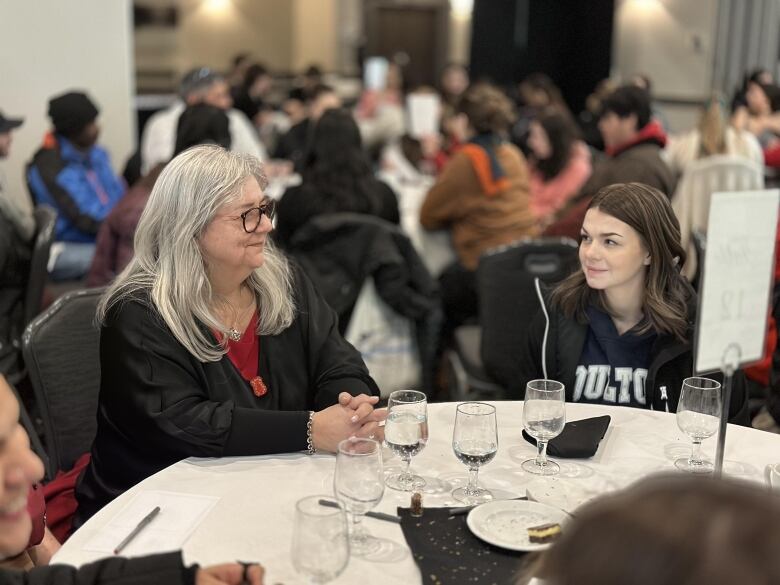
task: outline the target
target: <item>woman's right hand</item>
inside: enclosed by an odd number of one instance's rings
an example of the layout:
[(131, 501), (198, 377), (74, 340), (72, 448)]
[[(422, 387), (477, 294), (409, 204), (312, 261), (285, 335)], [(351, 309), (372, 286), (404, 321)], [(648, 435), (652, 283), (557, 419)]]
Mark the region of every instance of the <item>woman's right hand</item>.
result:
[(354, 436), (365, 437), (376, 435), (378, 428), (378, 421), (384, 418), (383, 411), (375, 411), (369, 401), (360, 401), (357, 410), (345, 404), (339, 403), (314, 413), (312, 420), (312, 440), (316, 451), (336, 452), (340, 441)]

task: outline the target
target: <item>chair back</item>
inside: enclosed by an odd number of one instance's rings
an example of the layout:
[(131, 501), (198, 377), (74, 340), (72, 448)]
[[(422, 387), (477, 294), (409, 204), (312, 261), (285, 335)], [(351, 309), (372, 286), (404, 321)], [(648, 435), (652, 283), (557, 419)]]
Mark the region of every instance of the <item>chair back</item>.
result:
[(37, 430), (21, 396), (11, 380), (5, 378), (19, 406), (19, 421), (27, 434), (30, 442), (30, 446), (34, 453), (40, 458), (43, 463), (48, 475), (49, 466), (48, 455), (44, 448)]
[(24, 321), (25, 327), (41, 312), (44, 289), (48, 275), (48, 263), (51, 246), (54, 238), (57, 213), (53, 208), (43, 205), (38, 205), (34, 212), (36, 227), (36, 235), (31, 258), (30, 269), (24, 300)]
[(23, 336), (23, 355), (44, 425), (45, 441), (50, 464), (47, 471), (50, 478), (59, 470), (69, 470), (78, 457), (89, 450), (96, 432), (96, 417), (100, 380), (99, 343), (99, 328), (95, 321), (96, 308), (104, 288), (73, 291), (61, 297), (50, 307), (28, 325)]
[[(524, 331), (540, 307), (534, 285), (535, 277), (548, 284), (557, 283), (570, 274), (578, 265), (578, 244), (570, 238), (539, 238), (521, 240), (512, 244), (489, 251), (481, 257), (477, 271), (477, 285), (479, 301), (479, 321), (482, 328), (482, 355), (484, 366), (489, 373), (494, 372), (515, 360), (509, 340), (518, 339), (518, 332)], [(485, 343), (490, 343), (493, 348), (502, 348), (489, 352), (497, 358), (493, 364), (486, 360)]]
[(682, 271), (688, 279), (692, 280), (697, 270), (697, 263), (692, 236), (694, 230), (706, 235), (712, 193), (764, 189), (764, 170), (762, 166), (753, 161), (741, 157), (729, 155), (719, 155), (705, 158), (695, 162), (686, 170), (679, 182), (672, 201), (673, 207), (680, 222), (681, 234), (681, 242), (689, 257)]

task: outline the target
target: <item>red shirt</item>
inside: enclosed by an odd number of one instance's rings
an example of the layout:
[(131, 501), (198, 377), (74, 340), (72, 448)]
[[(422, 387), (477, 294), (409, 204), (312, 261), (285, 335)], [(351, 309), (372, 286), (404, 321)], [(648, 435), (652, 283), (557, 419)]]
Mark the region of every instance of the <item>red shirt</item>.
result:
[[(240, 339), (236, 342), (228, 337), (227, 356), (245, 380), (249, 382), (254, 395), (259, 398), (265, 395), (269, 391), (259, 373), (259, 361), (260, 341), (259, 336), (255, 333), (257, 326), (257, 312), (255, 312)], [(216, 337), (221, 340), (221, 336), (215, 333)]]
[(257, 326), (257, 313), (255, 310), (239, 342), (228, 338), (227, 355), (230, 360), (239, 371), (244, 379), (250, 381), (258, 375), (259, 352), (259, 336), (255, 333)]

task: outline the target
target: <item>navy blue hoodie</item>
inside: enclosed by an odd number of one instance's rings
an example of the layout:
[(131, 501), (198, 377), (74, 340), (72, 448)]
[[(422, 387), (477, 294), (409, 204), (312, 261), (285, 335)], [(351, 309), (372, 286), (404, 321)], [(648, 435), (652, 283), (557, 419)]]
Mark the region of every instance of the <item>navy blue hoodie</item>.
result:
[(589, 323), (585, 341), (575, 373), (575, 386), (572, 401), (580, 402), (631, 406), (647, 408), (647, 398), (645, 384), (651, 359), (651, 350), (657, 336), (652, 330), (640, 335), (633, 329), (620, 336), (610, 315), (592, 306), (587, 309)]

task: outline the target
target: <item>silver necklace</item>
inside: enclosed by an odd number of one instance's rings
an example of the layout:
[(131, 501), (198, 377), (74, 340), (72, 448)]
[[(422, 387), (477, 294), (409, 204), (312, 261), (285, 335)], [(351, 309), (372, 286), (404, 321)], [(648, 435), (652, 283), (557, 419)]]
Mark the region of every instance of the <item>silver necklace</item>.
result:
[(254, 298), (247, 307), (245, 307), (237, 316), (233, 307), (230, 303), (226, 301), (233, 311), (235, 316), (234, 320), (233, 327), (228, 328), (228, 336), (231, 340), (236, 342), (242, 340), (243, 333), (238, 331), (236, 327), (239, 321), (243, 316), (246, 312), (246, 311), (254, 306)]

